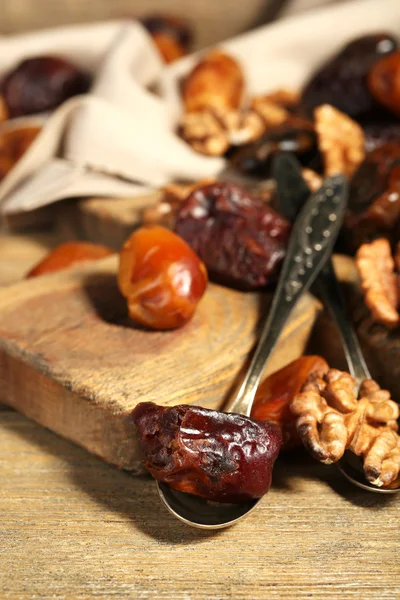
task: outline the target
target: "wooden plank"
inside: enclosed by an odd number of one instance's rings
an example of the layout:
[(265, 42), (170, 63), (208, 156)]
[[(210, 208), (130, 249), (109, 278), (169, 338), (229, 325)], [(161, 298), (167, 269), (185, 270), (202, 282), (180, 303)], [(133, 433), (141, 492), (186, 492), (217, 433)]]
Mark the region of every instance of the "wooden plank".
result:
[(59, 599), (188, 600), (394, 600), (400, 597), (399, 542), (400, 503), (398, 497), (372, 494), (351, 486), (334, 467), (317, 464), (300, 450), (279, 459), (274, 470), (272, 488), (256, 510), (238, 525), (226, 530), (212, 533), (192, 529), (177, 521), (161, 506), (153, 480), (134, 476), (110, 467), (59, 437), (12, 411), (0, 411), (0, 595), (3, 600)]
[(89, 241), (106, 245), (116, 250), (120, 249), (133, 230), (140, 226), (142, 219), (142, 213), (144, 209), (154, 206), (159, 200), (162, 192), (154, 192), (153, 194), (131, 198), (91, 198), (79, 201), (63, 202), (55, 216), (56, 229), (61, 241), (65, 241), (77, 239)]
[[(257, 326), (267, 307), (267, 298), (259, 294), (239, 292), (211, 284), (192, 321), (180, 330), (169, 332), (152, 332), (134, 327), (127, 318), (125, 302), (118, 291), (116, 283), (117, 256), (113, 256), (97, 263), (21, 282), (0, 291), (0, 400), (107, 461), (129, 470), (138, 470), (140, 462), (130, 412), (139, 401), (149, 400), (165, 404), (198, 403), (208, 407), (219, 407), (229, 394), (255, 342)], [(300, 302), (265, 372), (271, 372), (302, 354), (320, 305), (308, 295)]]

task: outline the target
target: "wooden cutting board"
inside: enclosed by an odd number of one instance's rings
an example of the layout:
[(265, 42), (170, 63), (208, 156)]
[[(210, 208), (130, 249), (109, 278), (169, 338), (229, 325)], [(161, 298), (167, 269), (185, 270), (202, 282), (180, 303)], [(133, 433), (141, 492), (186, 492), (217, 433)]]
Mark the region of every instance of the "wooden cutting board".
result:
[[(265, 313), (269, 300), (261, 294), (239, 292), (215, 285), (210, 285), (192, 321), (183, 328), (172, 332), (152, 332), (137, 328), (127, 319), (124, 299), (120, 296), (116, 283), (117, 256), (86, 266), (28, 280), (0, 289), (0, 401), (13, 407), (32, 419), (117, 466), (133, 471), (140, 470), (140, 460), (130, 413), (138, 402), (148, 400), (167, 405), (182, 403), (197, 403), (207, 407), (220, 407), (231, 392), (256, 340), (259, 321)], [(302, 354), (320, 307), (319, 302), (307, 295), (299, 304), (283, 334), (265, 372), (272, 372)]]

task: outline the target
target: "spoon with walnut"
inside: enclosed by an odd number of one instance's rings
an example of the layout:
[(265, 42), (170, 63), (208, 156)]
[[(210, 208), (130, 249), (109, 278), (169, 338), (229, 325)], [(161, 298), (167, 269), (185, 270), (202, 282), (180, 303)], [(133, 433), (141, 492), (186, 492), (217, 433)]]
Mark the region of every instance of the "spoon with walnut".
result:
[(279, 429), (274, 425), (249, 418), (254, 397), (267, 361), (291, 312), (303, 293), (307, 291), (330, 255), (344, 215), (347, 197), (347, 188), (343, 176), (326, 179), (319, 192), (310, 196), (295, 222), (290, 238), (286, 256), (264, 328), (246, 375), (237, 395), (223, 413), (192, 406), (160, 407), (152, 403), (140, 403), (133, 414), (144, 453), (146, 467), (156, 479), (161, 500), (173, 515), (190, 526), (206, 529), (218, 529), (234, 524), (253, 510), (270, 487), (272, 467), (281, 443)]
[[(369, 491), (381, 493), (392, 493), (400, 491), (400, 479), (393, 470), (395, 480), (384, 487), (384, 480), (390, 473), (390, 461), (396, 453), (396, 443), (395, 420), (399, 410), (386, 392), (373, 382), (361, 350), (358, 339), (347, 313), (339, 282), (336, 277), (332, 261), (329, 260), (321, 271), (316, 282), (317, 289), (325, 305), (331, 313), (340, 334), (350, 373), (341, 373), (333, 369), (317, 381), (311, 382), (292, 406), (292, 410), (299, 415), (297, 429), (302, 428), (302, 436), (303, 442), (314, 457), (322, 462), (328, 463), (335, 462), (344, 476), (355, 485)], [(293, 156), (286, 154), (275, 157), (274, 170), (277, 185), (279, 212), (292, 221), (311, 193), (302, 176), (301, 167)], [(313, 398), (321, 401), (318, 411), (321, 431), (313, 436), (310, 418), (304, 413), (305, 403)], [(325, 416), (335, 422), (335, 432), (342, 426), (344, 438), (341, 446), (339, 433), (336, 441), (324, 439), (323, 424)], [(322, 415), (322, 406), (326, 405), (324, 398), (330, 399), (325, 409), (327, 415)], [(362, 455), (365, 459), (363, 464), (358, 455)], [(344, 452), (345, 446), (351, 448)], [(333, 411), (332, 401), (335, 407)]]

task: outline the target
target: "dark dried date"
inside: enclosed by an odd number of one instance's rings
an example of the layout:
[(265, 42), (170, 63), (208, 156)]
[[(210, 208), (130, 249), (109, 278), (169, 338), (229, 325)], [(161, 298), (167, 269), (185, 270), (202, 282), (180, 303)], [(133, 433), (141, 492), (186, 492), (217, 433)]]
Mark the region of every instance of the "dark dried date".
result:
[(350, 186), (349, 207), (345, 222), (352, 249), (359, 247), (359, 245), (382, 235), (396, 241), (400, 228), (400, 142), (390, 142), (379, 147), (367, 154), (365, 159), (352, 178)]
[(284, 256), (289, 233), (289, 223), (270, 207), (254, 197), (245, 189), (235, 185), (223, 182), (196, 188), (178, 208), (176, 219), (175, 230), (195, 251), (205, 264), (211, 277), (221, 283), (244, 289), (254, 289), (265, 286), (273, 279)]
[(183, 405), (172, 407), (162, 407), (150, 402), (145, 402), (138, 405), (133, 412), (133, 417), (139, 431), (139, 437), (145, 459), (145, 466), (156, 479), (179, 491), (197, 495), (210, 500), (221, 502), (239, 502), (261, 497), (268, 492), (271, 483), (272, 469), (281, 445), (281, 434), (279, 428), (274, 424), (256, 421), (238, 414), (218, 412), (195, 406)]
[(380, 111), (380, 105), (369, 91), (367, 80), (370, 69), (379, 59), (392, 53), (397, 49), (397, 42), (394, 37), (385, 32), (358, 37), (348, 44), (336, 55), (317, 70), (305, 86), (302, 95), (301, 104), (309, 115), (320, 104), (330, 104), (345, 113), (354, 118)]
[(3, 78), (1, 85), (1, 90), (9, 112), (9, 117), (16, 117), (50, 111), (57, 107), (72, 96), (87, 92), (90, 85), (90, 78), (88, 74), (81, 71), (76, 66), (61, 58), (50, 56), (44, 56), (27, 59), (23, 61), (12, 71)]
[(271, 128), (256, 141), (237, 148), (232, 148), (228, 155), (233, 168), (245, 174), (265, 179), (272, 176), (271, 170), (273, 158), (277, 152), (292, 152), (303, 165), (318, 171), (322, 163), (317, 144), (317, 137), (311, 124), (306, 121), (294, 123), (290, 122)]

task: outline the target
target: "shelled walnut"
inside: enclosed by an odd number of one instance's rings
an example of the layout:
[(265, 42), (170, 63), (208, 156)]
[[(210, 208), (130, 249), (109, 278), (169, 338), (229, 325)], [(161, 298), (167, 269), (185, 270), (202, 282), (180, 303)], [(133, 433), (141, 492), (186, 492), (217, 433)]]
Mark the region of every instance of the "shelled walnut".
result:
[(291, 403), (291, 410), (297, 416), (296, 425), (297, 431), (305, 446), (314, 458), (326, 464), (337, 462), (343, 455), (345, 451), (349, 450), (363, 459), (364, 473), (369, 482), (379, 487), (387, 487), (398, 478), (400, 467), (400, 440), (397, 422), (399, 415), (399, 406), (390, 399), (390, 392), (381, 389), (374, 380), (363, 380), (357, 396), (355, 380), (347, 373), (332, 369), (312, 373), (300, 392)]
[(373, 319), (389, 328), (396, 328), (400, 323), (400, 315), (398, 311), (400, 304), (400, 276), (395, 271), (395, 266), (399, 267), (400, 243), (397, 247), (396, 258), (396, 263), (392, 256), (391, 249), (389, 242), (386, 238), (381, 238), (369, 243), (363, 244), (358, 250), (356, 254), (356, 263), (360, 278), (366, 304), (370, 311)]
[(318, 136), (318, 142), (319, 148), (324, 157), (325, 175), (330, 176), (342, 173), (350, 178), (365, 157), (365, 143), (363, 131), (359, 125), (349, 117), (332, 106), (326, 104), (318, 107), (314, 110), (315, 122), (315, 126)]

